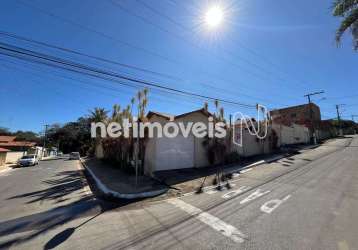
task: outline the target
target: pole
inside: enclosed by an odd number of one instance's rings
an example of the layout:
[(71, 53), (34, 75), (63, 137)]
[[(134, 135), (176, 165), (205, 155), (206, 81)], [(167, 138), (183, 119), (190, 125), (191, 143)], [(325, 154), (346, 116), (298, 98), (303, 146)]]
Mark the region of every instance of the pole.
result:
[(49, 126), (49, 125), (46, 124), (45, 126), (44, 124), (45, 128), (44, 138), (42, 150), (41, 159), (43, 159), (46, 145), (47, 130)]
[(229, 119), (229, 136), (230, 134), (229, 139), (230, 137), (229, 142), (229, 153), (231, 153), (232, 149), (232, 139), (233, 135), (232, 122), (232, 114), (230, 114)]
[(313, 115), (312, 104), (311, 100), (311, 96), (322, 94), (325, 92), (323, 91), (318, 92), (310, 93), (303, 96), (308, 98), (308, 103), (310, 111), (310, 123), (311, 136), (310, 140), (312, 144), (316, 144), (316, 134), (315, 127), (316, 127), (314, 122)]
[(135, 155), (135, 171), (136, 175), (135, 182), (135, 187), (137, 190), (138, 180), (138, 164), (139, 156), (138, 158), (139, 152), (139, 122), (140, 110), (138, 107), (137, 127), (137, 136), (136, 140)]
[(339, 135), (342, 135), (342, 128), (340, 115), (339, 108), (340, 105), (337, 104), (336, 107), (337, 117), (339, 128)]

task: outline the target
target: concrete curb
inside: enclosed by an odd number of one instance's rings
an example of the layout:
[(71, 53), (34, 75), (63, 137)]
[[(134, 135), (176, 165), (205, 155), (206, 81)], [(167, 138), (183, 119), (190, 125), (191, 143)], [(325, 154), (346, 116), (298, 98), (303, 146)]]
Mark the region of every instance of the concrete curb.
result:
[(288, 156), (284, 154), (280, 155), (278, 155), (269, 159), (263, 160), (258, 161), (243, 167), (244, 168), (241, 168), (237, 171), (233, 171), (236, 172), (240, 172), (240, 171), (248, 169), (259, 166), (260, 165), (267, 164), (278, 160), (284, 158)]
[(129, 194), (125, 194), (114, 191), (110, 189), (98, 179), (91, 169), (87, 167), (83, 159), (79, 159), (82, 165), (92, 177), (98, 189), (103, 193), (105, 197), (110, 198), (129, 199), (134, 199), (147, 198), (157, 196), (162, 194), (168, 191), (168, 189), (163, 189), (155, 191), (151, 191), (138, 193)]

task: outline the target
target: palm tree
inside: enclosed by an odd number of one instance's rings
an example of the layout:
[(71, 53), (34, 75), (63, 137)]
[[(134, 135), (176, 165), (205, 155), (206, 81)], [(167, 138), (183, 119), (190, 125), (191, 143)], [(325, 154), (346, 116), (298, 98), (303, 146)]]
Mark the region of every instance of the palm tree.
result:
[(357, 50), (358, 48), (358, 0), (335, 0), (333, 7), (333, 16), (340, 17), (344, 18), (343, 19), (339, 27), (336, 32), (336, 42), (339, 44), (344, 33), (348, 28), (351, 28), (352, 30), (354, 49)]
[(149, 90), (147, 89), (149, 88), (144, 88), (143, 93), (144, 97), (146, 98)]
[(208, 111), (208, 102), (205, 102), (204, 105), (204, 109), (207, 113)]
[(137, 118), (139, 118), (141, 113), (142, 107), (142, 92), (140, 91), (137, 92), (138, 107), (138, 111)]
[(216, 98), (216, 100), (214, 100), (214, 105), (216, 110), (214, 114), (214, 119), (217, 119), (218, 116), (219, 102)]
[(223, 121), (224, 121), (224, 109), (222, 106), (219, 111), (220, 113), (220, 120)]
[(131, 115), (132, 115), (134, 103), (135, 103), (135, 98), (134, 96), (131, 100), (131, 107), (130, 111)]
[(107, 120), (108, 118), (108, 110), (107, 112), (104, 108), (100, 108), (96, 107), (94, 110), (90, 111), (90, 115), (89, 117), (90, 121), (95, 122), (103, 122)]
[(118, 121), (119, 116), (121, 108), (120, 109), (120, 105), (116, 104), (113, 106), (112, 115), (112, 121)]
[(148, 99), (145, 97), (147, 96), (145, 96), (142, 101), (142, 107), (140, 116), (142, 119), (145, 115), (145, 110), (148, 104)]

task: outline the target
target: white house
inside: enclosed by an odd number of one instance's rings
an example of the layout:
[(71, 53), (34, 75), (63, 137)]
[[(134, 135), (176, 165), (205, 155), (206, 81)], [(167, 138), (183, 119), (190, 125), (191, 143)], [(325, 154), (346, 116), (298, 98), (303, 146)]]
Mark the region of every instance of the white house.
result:
[[(162, 137), (158, 138), (155, 130), (154, 137), (148, 139), (146, 146), (144, 168), (144, 172), (149, 175), (153, 175), (153, 173), (157, 171), (190, 168), (196, 167), (197, 168), (208, 166), (207, 151), (203, 144), (204, 138), (199, 138), (194, 136), (191, 130), (188, 137), (184, 137), (180, 131), (179, 135), (173, 138)], [(212, 115), (204, 109), (200, 109), (194, 111), (176, 116), (152, 111), (148, 113), (147, 117), (149, 123), (157, 122), (163, 125), (171, 121), (177, 123), (181, 122), (186, 126), (188, 122), (202, 122), (208, 126), (208, 118)]]

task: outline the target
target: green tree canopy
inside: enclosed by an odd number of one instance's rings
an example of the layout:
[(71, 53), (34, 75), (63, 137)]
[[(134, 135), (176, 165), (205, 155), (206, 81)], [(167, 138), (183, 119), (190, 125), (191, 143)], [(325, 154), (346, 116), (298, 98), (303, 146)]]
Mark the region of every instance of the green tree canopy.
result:
[(339, 44), (343, 35), (346, 31), (347, 29), (351, 28), (352, 32), (354, 49), (357, 50), (358, 48), (358, 0), (336, 0), (333, 5), (333, 16), (339, 17), (343, 18), (340, 25), (336, 32), (336, 42)]

